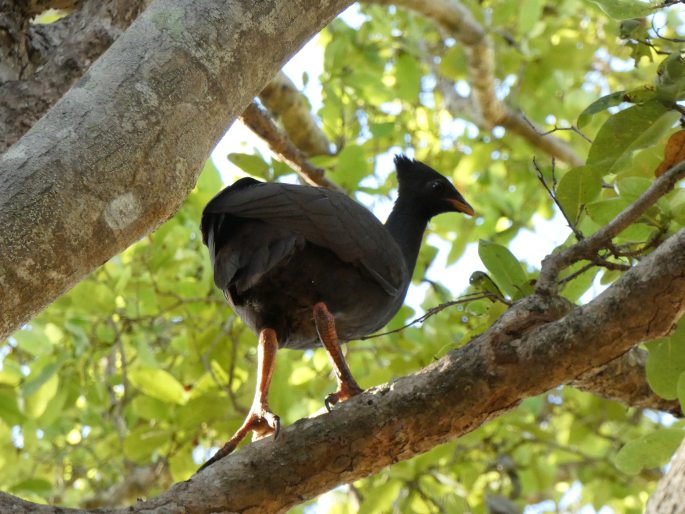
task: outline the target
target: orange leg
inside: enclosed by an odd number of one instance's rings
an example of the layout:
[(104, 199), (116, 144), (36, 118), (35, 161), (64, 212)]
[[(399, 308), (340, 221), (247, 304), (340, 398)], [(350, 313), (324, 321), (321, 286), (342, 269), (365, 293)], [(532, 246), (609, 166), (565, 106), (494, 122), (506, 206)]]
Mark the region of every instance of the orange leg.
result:
[(362, 392), (363, 391), (354, 379), (342, 353), (335, 327), (334, 318), (323, 301), (313, 306), (314, 319), (318, 334), (332, 362), (338, 383), (338, 388), (336, 392), (328, 395), (325, 400), (326, 407), (330, 412), (331, 406), (341, 401), (344, 401)]
[(232, 452), (249, 432), (253, 432), (253, 441), (273, 433), (277, 438), (280, 427), (280, 418), (270, 411), (268, 403), (268, 393), (275, 365), (275, 359), (278, 347), (277, 337), (275, 331), (271, 329), (262, 329), (259, 334), (258, 355), (258, 367), (256, 388), (253, 403), (246, 419), (230, 440), (207, 461), (198, 471), (199, 472)]

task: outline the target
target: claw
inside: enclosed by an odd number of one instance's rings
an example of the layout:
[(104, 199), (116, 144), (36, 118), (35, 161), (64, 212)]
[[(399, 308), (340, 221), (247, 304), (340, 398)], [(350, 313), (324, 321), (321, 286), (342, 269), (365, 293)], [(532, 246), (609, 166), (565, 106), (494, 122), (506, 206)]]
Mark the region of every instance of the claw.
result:
[(363, 390), (353, 380), (350, 382), (341, 382), (337, 391), (326, 396), (324, 403), (328, 412), (331, 412), (333, 406), (340, 402), (344, 401), (363, 392)]
[(337, 398), (335, 398), (333, 394), (330, 394), (326, 396), (324, 400), (324, 404), (328, 412), (332, 412), (332, 406), (336, 404), (337, 402)]
[(280, 433), (281, 424), (280, 423), (280, 418), (277, 416), (275, 416), (275, 423), (274, 432), (273, 434), (274, 440), (277, 439)]
[(266, 407), (260, 406), (255, 409), (254, 405), (252, 409), (248, 414), (243, 424), (236, 432), (231, 439), (206, 462), (198, 469), (198, 473), (234, 451), (238, 445), (246, 436), (249, 432), (253, 432), (253, 442), (273, 434), (275, 439), (280, 432), (280, 418)]

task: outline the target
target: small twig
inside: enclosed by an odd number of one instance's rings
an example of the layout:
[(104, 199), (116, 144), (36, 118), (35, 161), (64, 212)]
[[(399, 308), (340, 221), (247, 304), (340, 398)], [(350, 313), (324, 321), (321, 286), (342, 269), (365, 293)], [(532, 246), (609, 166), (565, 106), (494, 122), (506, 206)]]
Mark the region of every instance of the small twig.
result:
[(581, 275), (587, 271), (595, 267), (597, 265), (593, 262), (589, 262), (589, 263), (583, 266), (578, 270), (562, 278), (558, 281), (558, 285), (561, 286), (573, 280)]
[(324, 170), (315, 166), (308, 161), (306, 155), (292, 142), (287, 134), (277, 126), (268, 112), (253, 101), (242, 114), (240, 118), (243, 123), (267, 143), (272, 152), (282, 159), (298, 173), (307, 183), (338, 191), (343, 191), (341, 187), (328, 179), (324, 174)]
[(545, 132), (539, 131), (533, 122), (526, 117), (521, 111), (519, 114), (526, 123), (540, 136), (545, 136), (550, 135), (558, 131), (570, 131), (575, 133), (585, 139), (588, 143), (592, 144), (593, 141), (580, 130), (576, 126), (572, 125), (568, 127), (560, 127), (555, 124), (552, 129)]
[[(669, 38), (661, 35), (659, 32), (660, 29), (656, 27), (655, 22), (654, 16), (651, 21), (652, 27), (657, 38), (667, 41), (671, 42), (680, 43), (685, 42), (685, 39), (677, 38)], [(663, 3), (660, 7), (664, 7), (670, 4), (680, 3), (678, 1), (674, 2), (667, 2), (669, 1)]]
[[(643, 44), (648, 47), (658, 55), (668, 55), (671, 53), (663, 50), (659, 50), (651, 41), (638, 38), (629, 38), (636, 42)], [(680, 42), (685, 42), (685, 40), (680, 40)], [(661, 38), (664, 39), (668, 39), (666, 38)]]
[(358, 338), (358, 340), (366, 340), (392, 334), (400, 332), (409, 327), (425, 321), (429, 318), (449, 307), (482, 299), (492, 299), (500, 301), (508, 305), (512, 304), (494, 293), (486, 292), (481, 293), (473, 293), (465, 295), (459, 299), (443, 303), (431, 308), (423, 315), (415, 319), (403, 326), (393, 330), (385, 332), (373, 334)]
[(590, 236), (570, 247), (555, 254), (548, 255), (543, 261), (539, 278), (536, 285), (536, 291), (540, 294), (557, 294), (557, 278), (561, 270), (582, 259), (592, 260), (598, 257), (598, 251), (610, 245), (612, 239), (628, 227), (663, 196), (672, 190), (676, 183), (685, 176), (685, 161), (682, 161), (657, 178), (645, 192), (633, 203), (616, 216), (612, 221)]
[[(548, 186), (541, 169), (538, 164), (535, 157), (533, 157), (533, 164), (536, 170), (538, 179), (548, 193), (548, 194), (558, 208), (565, 219), (569, 227), (573, 232), (577, 240), (580, 241), (584, 239), (584, 236), (576, 226), (574, 221), (572, 221), (557, 198), (554, 190)], [(555, 173), (555, 161), (552, 157), (552, 172), (553, 188), (556, 189), (557, 183)]]
[(631, 265), (627, 264), (620, 263), (607, 260), (607, 258), (602, 256), (597, 255), (590, 259), (593, 264), (597, 266), (605, 268), (609, 270), (616, 271), (626, 271), (632, 267)]

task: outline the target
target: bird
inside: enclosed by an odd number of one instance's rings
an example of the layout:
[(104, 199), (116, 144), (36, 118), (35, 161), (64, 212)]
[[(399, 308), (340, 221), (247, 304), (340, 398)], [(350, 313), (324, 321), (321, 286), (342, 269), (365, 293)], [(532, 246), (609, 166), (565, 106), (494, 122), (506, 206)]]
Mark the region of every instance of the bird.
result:
[(197, 471), (202, 470), (232, 452), (250, 431), (256, 439), (280, 432), (280, 418), (269, 409), (268, 394), (278, 348), (306, 350), (323, 346), (330, 357), (338, 385), (336, 391), (324, 398), (327, 409), (362, 392), (345, 361), (340, 345), (373, 333), (384, 326), (402, 306), (409, 286), (427, 224), (432, 217), (442, 213), (455, 212), (473, 216), (474, 210), (449, 180), (426, 164), (399, 154), (394, 159), (398, 185), (397, 199), (385, 224), (381, 223), (370, 211), (343, 193), (319, 187), (260, 181), (250, 177), (240, 179), (217, 194), (204, 208), (201, 221), (202, 242), (207, 246), (214, 273), (214, 281), (233, 310), (258, 335), (256, 388), (253, 403), (244, 422), (228, 442)]

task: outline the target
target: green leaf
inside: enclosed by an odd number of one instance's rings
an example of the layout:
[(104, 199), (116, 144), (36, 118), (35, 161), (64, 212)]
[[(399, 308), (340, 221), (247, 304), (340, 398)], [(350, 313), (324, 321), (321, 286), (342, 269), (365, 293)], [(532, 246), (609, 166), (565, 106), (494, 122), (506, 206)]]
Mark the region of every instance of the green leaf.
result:
[(649, 353), (646, 365), (646, 374), (648, 383), (654, 392), (665, 399), (672, 400), (677, 398), (677, 384), (680, 376), (685, 370), (685, 321), (681, 321), (673, 335), (646, 344)]
[(395, 123), (389, 122), (385, 122), (381, 123), (370, 123), (370, 130), (372, 134), (375, 138), (389, 137), (393, 134), (396, 127)]
[(296, 386), (304, 384), (310, 381), (316, 377), (316, 372), (308, 366), (299, 366), (294, 369), (290, 375), (288, 381), (290, 385)]
[(589, 123), (594, 115), (607, 109), (625, 102), (624, 97), (625, 91), (619, 91), (602, 97), (590, 104), (579, 116), (577, 122), (577, 126), (580, 130)]
[(19, 384), (24, 376), (21, 370), (21, 366), (15, 362), (8, 359), (4, 359), (2, 363), (2, 369), (0, 369), (0, 385), (7, 385), (15, 387)]
[(12, 493), (33, 493), (43, 497), (45, 497), (51, 494), (53, 490), (52, 485), (48, 480), (36, 477), (32, 477), (21, 481), (15, 484), (11, 488)]
[(220, 174), (213, 162), (212, 159), (207, 159), (199, 177), (198, 181), (195, 189), (201, 193), (205, 193), (212, 196), (218, 192), (222, 187), (222, 183)]
[(187, 400), (187, 394), (182, 385), (169, 373), (161, 369), (145, 367), (137, 367), (129, 370), (128, 377), (131, 383), (142, 392), (152, 397), (165, 402), (183, 405)]
[(652, 13), (657, 4), (651, 1), (647, 3), (640, 0), (588, 0), (597, 5), (607, 14), (613, 18), (619, 20), (642, 17)]
[(520, 34), (525, 35), (531, 31), (540, 18), (545, 4), (545, 0), (523, 0), (518, 13), (518, 30)]
[(154, 453), (162, 453), (162, 447), (166, 446), (166, 443), (170, 442), (170, 435), (167, 430), (162, 430), (146, 426), (142, 426), (130, 433), (124, 440), (124, 454), (127, 458), (139, 463), (148, 462)]
[(663, 104), (658, 100), (654, 99), (639, 105), (628, 108), (608, 118), (599, 131), (593, 142), (588, 155), (587, 164), (601, 166), (603, 175), (620, 171), (635, 151), (658, 143), (672, 126), (678, 118), (679, 114)]
[(349, 190), (355, 189), (360, 180), (368, 175), (369, 171), (368, 162), (363, 148), (357, 145), (348, 145), (342, 150), (338, 156), (338, 161), (335, 170), (336, 181)]
[(395, 90), (398, 98), (411, 103), (417, 102), (420, 90), (421, 82), (421, 71), (415, 58), (411, 54), (403, 53), (397, 57), (395, 65)]
[(144, 396), (136, 396), (131, 403), (131, 406), (136, 415), (143, 419), (154, 420), (163, 420), (169, 418), (170, 409), (168, 403), (163, 402), (149, 396)]
[(630, 205), (630, 202), (622, 198), (611, 198), (609, 199), (588, 203), (586, 206), (586, 211), (589, 217), (599, 225), (601, 226), (606, 224), (613, 220), (617, 215)]
[(685, 59), (682, 58), (679, 52), (673, 52), (660, 63), (657, 73), (657, 77), (655, 81), (656, 88), (659, 98), (671, 102), (683, 99), (685, 91)]
[(662, 428), (654, 432), (627, 443), (617, 454), (614, 461), (618, 469), (628, 474), (635, 475), (645, 468), (653, 468), (661, 466), (668, 462), (678, 447), (685, 436), (685, 431), (678, 428)]
[(36, 357), (44, 356), (51, 354), (53, 350), (53, 346), (43, 331), (36, 327), (31, 328), (18, 331), (12, 336), (16, 341), (18, 347)]
[(31, 419), (37, 419), (45, 412), (49, 402), (53, 399), (57, 392), (59, 384), (59, 376), (55, 373), (50, 376), (35, 392), (25, 398), (24, 407), (24, 411), (27, 417)]
[(513, 299), (519, 299), (532, 293), (532, 286), (530, 285), (528, 277), (521, 264), (511, 252), (505, 247), (501, 245), (480, 239), (478, 251), (481, 260), (488, 270), (492, 278), (502, 291), (508, 296)]
[(236, 153), (232, 153), (227, 156), (229, 161), (237, 166), (246, 173), (263, 178), (267, 178), (270, 166), (259, 156), (254, 154)]
[(631, 203), (646, 191), (651, 186), (652, 181), (644, 177), (630, 176), (628, 177), (617, 179), (617, 188), (621, 197), (630, 201)]
[(680, 374), (677, 383), (677, 395), (682, 411), (685, 412), (685, 371)]
[[(582, 295), (591, 287), (599, 270), (596, 266), (585, 271), (563, 286), (563, 296), (573, 302), (577, 302)], [(582, 261), (570, 267), (566, 270), (562, 277), (567, 276), (579, 270), (585, 263)]]
[(582, 207), (593, 200), (599, 195), (602, 185), (602, 178), (599, 170), (595, 167), (586, 165), (571, 169), (562, 177), (558, 184), (555, 192), (558, 200), (571, 220), (578, 221)]
[(11, 426), (20, 424), (24, 422), (26, 418), (19, 408), (19, 407), (15, 391), (10, 389), (0, 388), (0, 419), (4, 420), (7, 425)]
[(41, 363), (37, 365), (34, 364), (32, 371), (26, 381), (21, 387), (22, 392), (25, 396), (29, 396), (33, 394), (46, 382), (55, 375), (62, 365), (64, 358), (61, 358), (53, 362), (45, 362), (44, 358)]

